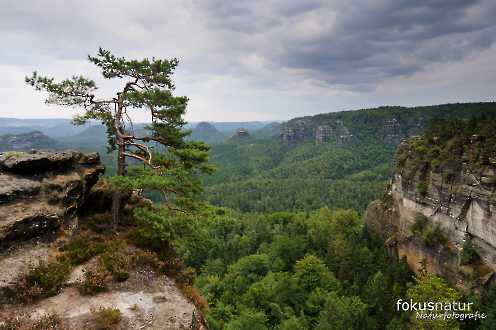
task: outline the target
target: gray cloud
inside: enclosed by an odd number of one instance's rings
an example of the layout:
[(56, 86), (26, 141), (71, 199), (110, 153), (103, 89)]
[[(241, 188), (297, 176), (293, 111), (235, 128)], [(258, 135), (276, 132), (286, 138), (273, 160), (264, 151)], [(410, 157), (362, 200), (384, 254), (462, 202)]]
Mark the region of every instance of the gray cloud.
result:
[[(237, 36), (230, 41), (243, 43), (243, 38), (257, 39), (253, 34), (261, 34), (257, 49), (258, 54), (269, 61), (275, 67), (301, 69), (333, 86), (343, 86), (352, 90), (364, 85), (370, 88), (390, 77), (409, 75), (422, 70), (432, 63), (461, 60), (468, 54), (489, 48), (496, 40), (496, 1), (433, 0), (388, 0), (381, 1), (325, 2), (270, 2), (262, 1), (241, 6), (237, 3), (213, 1), (206, 7), (208, 19), (212, 27), (230, 31)], [(246, 50), (250, 52), (250, 41), (246, 41)]]
[[(208, 0), (78, 1), (48, 0), (44, 2), (0, 0), (0, 38), (4, 41), (0, 58), (0, 115), (13, 107), (23, 108), (22, 114), (32, 116), (39, 112), (28, 110), (41, 100), (22, 85), (22, 76), (35, 68), (61, 77), (77, 73), (96, 74), (84, 60), (87, 53), (93, 53), (99, 45), (109, 48), (120, 54), (131, 57), (151, 56), (180, 58), (181, 64), (177, 73), (178, 93), (187, 94), (192, 99), (190, 116), (194, 119), (271, 119), (332, 110), (336, 108), (385, 104), (390, 102), (410, 104), (459, 100), (460, 81), (438, 82), (433, 76), (444, 77), (449, 69), (453, 80), (459, 72), (465, 72), (464, 83), (481, 84), (479, 90), (463, 95), (467, 99), (490, 99), (492, 95), (487, 86), (488, 79), (479, 66), (494, 54), (496, 39), (496, 2), (489, 0), (361, 0), (354, 1), (322, 0), (262, 0), (240, 1)], [(412, 80), (432, 87), (428, 98), (412, 89)], [(388, 94), (383, 89), (392, 83), (399, 85)], [(2, 101), (2, 95), (8, 95), (11, 99)], [(19, 80), (12, 78), (13, 73), (20, 75)], [(412, 92), (405, 95), (403, 86)], [(470, 67), (472, 74), (464, 71)]]

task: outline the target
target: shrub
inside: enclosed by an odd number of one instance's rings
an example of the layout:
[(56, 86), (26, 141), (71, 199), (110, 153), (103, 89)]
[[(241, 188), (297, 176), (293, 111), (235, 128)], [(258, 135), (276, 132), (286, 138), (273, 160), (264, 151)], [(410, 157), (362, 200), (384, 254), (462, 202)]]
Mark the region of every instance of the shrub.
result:
[(105, 268), (112, 275), (113, 279), (119, 282), (123, 282), (129, 278), (130, 261), (128, 256), (123, 254), (117, 253), (110, 253), (108, 252), (102, 255), (102, 264)]
[(58, 315), (54, 314), (46, 314), (34, 323), (29, 329), (32, 330), (61, 330), (65, 329), (65, 328), (62, 321)]
[(424, 230), (422, 237), (425, 244), (430, 247), (433, 247), (441, 245), (443, 246), (447, 243), (447, 239), (445, 235), (442, 231), (438, 224), (437, 225), (433, 227), (429, 227)]
[(25, 321), (25, 317), (16, 315), (17, 316), (11, 316), (6, 319), (1, 320), (4, 323), (0, 323), (0, 330), (16, 330), (21, 329)]
[(411, 229), (413, 233), (419, 234), (423, 234), (422, 233), (426, 227), (429, 221), (429, 219), (421, 213), (420, 212), (417, 212), (416, 216), (415, 214), (415, 223), (413, 224)]
[(162, 263), (156, 255), (155, 253), (147, 251), (137, 250), (133, 255), (131, 261), (132, 266), (138, 268), (150, 268), (154, 270), (158, 270), (162, 267)]
[(96, 232), (98, 232), (107, 228), (112, 224), (112, 219), (111, 214), (107, 213), (97, 213), (87, 217), (84, 222), (81, 223), (82, 227), (85, 227), (90, 229)]
[(429, 219), (425, 216), (422, 213), (418, 212), (415, 217), (415, 222), (412, 226), (411, 229), (413, 233), (421, 237), (426, 246), (433, 247), (441, 245), (445, 246), (448, 240), (446, 236), (438, 224), (434, 226), (429, 225)]
[(30, 270), (20, 281), (17, 286), (18, 297), (22, 300), (30, 300), (42, 297), (56, 294), (62, 287), (70, 273), (71, 269), (69, 262), (59, 261), (56, 262), (41, 262), (35, 267)]
[(432, 168), (437, 169), (439, 168), (440, 164), (440, 162), (438, 158), (435, 158), (431, 160), (431, 164)]
[(196, 274), (196, 270), (195, 269), (191, 267), (187, 267), (179, 272), (176, 277), (176, 281), (179, 283), (187, 285), (191, 285), (194, 283)]
[(129, 272), (130, 266), (131, 261), (129, 256), (122, 253), (117, 252), (113, 251), (114, 252), (107, 252), (101, 256), (102, 265), (108, 270), (114, 279), (114, 280), (122, 282), (127, 280), (130, 276)]
[(184, 269), (185, 267), (183, 262), (181, 259), (174, 257), (170, 257), (172, 258), (167, 258), (164, 262), (164, 270), (166, 274), (167, 275), (174, 278), (178, 276)]
[(91, 238), (82, 236), (84, 237), (78, 237), (72, 240), (68, 243), (63, 246), (62, 251), (64, 251), (64, 256), (69, 260), (72, 265), (78, 265), (83, 263), (89, 260), (93, 257), (104, 252), (107, 248), (105, 243), (101, 242), (95, 242), (91, 240)]
[(208, 303), (198, 290), (198, 289), (193, 286), (189, 285), (184, 285), (180, 284), (179, 287), (180, 290), (186, 298), (192, 302), (199, 309), (204, 313), (205, 313), (208, 307)]
[(107, 285), (106, 280), (109, 274), (105, 269), (101, 268), (97, 268), (97, 271), (85, 270), (83, 275), (84, 279), (79, 285), (78, 288), (81, 293), (85, 295), (92, 295), (97, 294), (103, 292), (107, 290)]
[(3, 319), (2, 318), (3, 323), (0, 323), (0, 330), (49, 330), (62, 330), (66, 329), (63, 324), (62, 320), (55, 314), (46, 314), (37, 320), (31, 320), (29, 316), (25, 314), (21, 314), (13, 316)]
[(427, 193), (428, 189), (428, 185), (425, 181), (421, 181), (417, 184), (416, 189), (416, 190), (421, 196), (425, 196)]
[(121, 313), (119, 309), (110, 307), (105, 308), (101, 307), (97, 310), (91, 310), (95, 324), (95, 330), (106, 330), (117, 329), (118, 324), (122, 321), (122, 317)]
[(461, 264), (469, 264), (474, 262), (478, 260), (479, 259), (479, 255), (477, 251), (476, 247), (471, 240), (466, 240), (464, 243), (461, 255)]

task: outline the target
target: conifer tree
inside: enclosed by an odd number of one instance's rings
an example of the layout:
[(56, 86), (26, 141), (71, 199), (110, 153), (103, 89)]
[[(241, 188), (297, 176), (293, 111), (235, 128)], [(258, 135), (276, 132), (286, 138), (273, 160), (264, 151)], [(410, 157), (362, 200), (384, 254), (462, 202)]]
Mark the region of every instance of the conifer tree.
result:
[[(200, 172), (209, 172), (213, 169), (207, 164), (209, 147), (204, 143), (185, 140), (190, 133), (184, 129), (185, 122), (183, 118), (188, 101), (188, 97), (172, 95), (175, 88), (171, 77), (178, 63), (178, 59), (156, 59), (128, 60), (123, 57), (117, 57), (108, 50), (100, 48), (96, 56), (88, 56), (89, 61), (99, 67), (105, 79), (116, 79), (123, 82), (122, 88), (109, 98), (99, 98), (96, 94), (98, 89), (95, 81), (82, 76), (76, 76), (57, 82), (52, 78), (42, 76), (35, 72), (29, 77), (25, 77), (26, 82), (37, 90), (49, 92), (45, 103), (83, 109), (82, 114), (75, 116), (73, 122), (80, 125), (84, 124), (91, 120), (99, 120), (106, 126), (109, 152), (117, 150), (117, 159), (116, 163), (117, 175), (113, 181), (119, 189), (114, 192), (112, 204), (112, 214), (114, 227), (118, 224), (121, 205), (122, 189), (133, 190), (149, 190), (158, 191), (162, 194), (164, 205), (173, 210), (183, 211), (191, 205), (192, 197), (201, 189), (196, 175)], [(138, 109), (149, 114), (149, 124), (139, 132), (133, 130), (133, 122), (128, 112), (132, 109)], [(144, 166), (126, 169), (130, 159), (135, 164), (140, 162)]]

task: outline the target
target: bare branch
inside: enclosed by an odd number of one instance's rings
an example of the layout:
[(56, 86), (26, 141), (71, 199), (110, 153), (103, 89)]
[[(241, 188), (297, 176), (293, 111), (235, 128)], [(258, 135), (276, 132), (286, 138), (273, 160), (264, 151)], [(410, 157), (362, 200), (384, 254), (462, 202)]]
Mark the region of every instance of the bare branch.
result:
[(160, 169), (160, 166), (155, 166), (147, 159), (143, 157), (130, 152), (124, 152), (123, 155), (129, 157), (140, 160), (141, 161), (145, 164), (149, 166), (151, 168), (157, 170), (155, 169)]

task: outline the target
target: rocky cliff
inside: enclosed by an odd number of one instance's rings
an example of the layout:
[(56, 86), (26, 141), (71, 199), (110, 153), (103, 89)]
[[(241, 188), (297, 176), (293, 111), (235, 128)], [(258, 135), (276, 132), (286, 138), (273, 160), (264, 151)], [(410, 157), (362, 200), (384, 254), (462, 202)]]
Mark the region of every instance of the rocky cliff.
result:
[(496, 265), (496, 171), (495, 144), (492, 138), (471, 134), (484, 129), (476, 125), (470, 129), (463, 123), (453, 129), (448, 121), (424, 136), (411, 138), (398, 145), (392, 178), (382, 198), (370, 204), (364, 216), (368, 229), (380, 237), (396, 257), (405, 258), (412, 269), (417, 272), (423, 268), (430, 272), (440, 274), (462, 289), (479, 289), (492, 281)]
[(13, 244), (38, 236), (42, 236), (57, 230), (63, 225), (70, 226), (75, 218), (77, 210), (84, 202), (91, 188), (97, 181), (104, 168), (100, 162), (98, 154), (85, 155), (78, 152), (61, 152), (57, 153), (41, 152), (8, 152), (0, 154), (0, 250), (8, 247)]
[(109, 229), (110, 217), (101, 205), (111, 193), (99, 177), (104, 170), (98, 155), (69, 151), (56, 153), (42, 152), (12, 152), (0, 153), (0, 329), (188, 329), (194, 321), (200, 329), (200, 314), (194, 304), (189, 301), (171, 278), (164, 275), (164, 261), (158, 259), (155, 254), (141, 250), (127, 240), (129, 226), (121, 228), (118, 234)]

